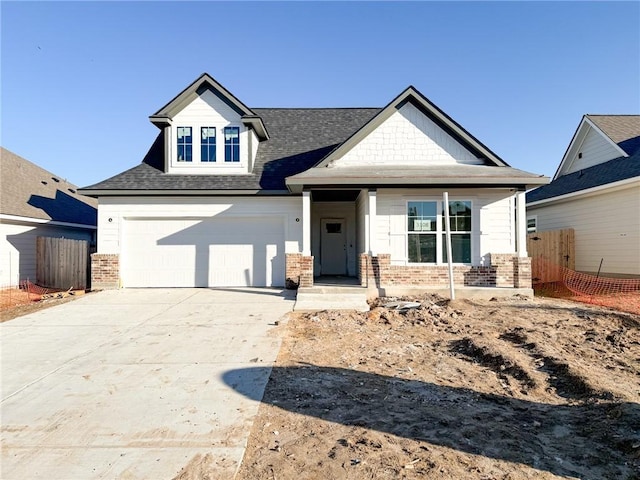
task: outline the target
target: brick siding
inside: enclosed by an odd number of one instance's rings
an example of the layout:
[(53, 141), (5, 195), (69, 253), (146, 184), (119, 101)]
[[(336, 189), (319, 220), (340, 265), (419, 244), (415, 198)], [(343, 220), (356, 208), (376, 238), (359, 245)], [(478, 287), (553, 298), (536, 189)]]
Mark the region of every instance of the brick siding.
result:
[(116, 289), (120, 287), (119, 264), (119, 254), (102, 254), (96, 253), (91, 255), (91, 285), (93, 290)]
[[(407, 266), (391, 265), (389, 254), (380, 254), (376, 257), (372, 257), (366, 254), (361, 254), (359, 258), (359, 278), (362, 286), (373, 286), (377, 287), (394, 286), (447, 286), (449, 282), (448, 266), (444, 265)], [(511, 254), (491, 254), (491, 266), (467, 266), (457, 265), (453, 267), (454, 283), (458, 285), (485, 287), (493, 286), (502, 287), (531, 288), (531, 262), (529, 258), (520, 258)]]

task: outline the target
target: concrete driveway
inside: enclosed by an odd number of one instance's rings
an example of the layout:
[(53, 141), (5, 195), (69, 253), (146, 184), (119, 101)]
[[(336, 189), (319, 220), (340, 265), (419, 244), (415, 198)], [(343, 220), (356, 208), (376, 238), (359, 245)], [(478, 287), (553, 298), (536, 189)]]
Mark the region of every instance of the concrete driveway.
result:
[[(294, 293), (269, 289), (136, 289), (94, 293), (74, 301), (0, 324), (1, 370), (1, 479), (172, 479), (187, 465), (193, 467), (200, 461), (215, 466), (215, 478), (232, 478), (241, 460), (258, 404), (225, 384), (221, 377), (227, 371), (249, 366), (272, 365), (279, 350), (283, 328), (273, 324), (293, 308)], [(243, 388), (255, 389), (260, 399), (269, 373), (240, 379)]]

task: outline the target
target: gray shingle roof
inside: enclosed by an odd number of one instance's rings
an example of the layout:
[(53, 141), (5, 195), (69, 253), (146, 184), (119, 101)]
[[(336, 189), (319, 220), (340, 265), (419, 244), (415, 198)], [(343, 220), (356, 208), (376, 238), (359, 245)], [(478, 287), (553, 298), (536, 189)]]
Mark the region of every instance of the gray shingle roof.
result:
[(586, 115), (599, 129), (625, 151), (630, 156), (616, 158), (580, 171), (558, 177), (549, 184), (538, 188), (528, 193), (525, 200), (530, 203), (584, 190), (640, 176), (640, 115)]
[(47, 220), (95, 226), (97, 218), (97, 203), (95, 199), (78, 194), (76, 186), (4, 148), (0, 147), (0, 213), (4, 214), (43, 220)]
[(270, 135), (270, 139), (260, 143), (252, 174), (246, 175), (175, 175), (163, 173), (163, 133), (159, 134), (142, 163), (124, 172), (99, 183), (83, 188), (83, 192), (90, 194), (92, 190), (286, 190), (285, 178), (311, 168), (355, 131), (369, 121), (380, 110), (376, 108), (298, 109), (254, 108), (254, 112), (261, 117)]

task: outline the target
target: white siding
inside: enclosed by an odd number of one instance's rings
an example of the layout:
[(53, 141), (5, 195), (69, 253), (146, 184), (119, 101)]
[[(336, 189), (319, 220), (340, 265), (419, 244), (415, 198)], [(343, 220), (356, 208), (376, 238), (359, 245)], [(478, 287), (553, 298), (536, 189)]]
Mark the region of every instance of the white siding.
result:
[[(228, 217), (278, 216), (284, 218), (285, 238), (285, 253), (297, 253), (301, 251), (302, 243), (302, 202), (300, 197), (280, 197), (274, 198), (254, 197), (122, 197), (101, 197), (99, 201), (98, 216), (98, 252), (105, 254), (120, 254), (123, 237), (123, 219), (142, 218), (173, 218), (196, 219), (211, 218), (219, 216)], [(301, 220), (296, 223), (296, 218)]]
[[(581, 144), (572, 149), (571, 156), (568, 160), (567, 165), (560, 174), (563, 175), (571, 173), (620, 157), (621, 153), (599, 132), (589, 127), (587, 134)], [(581, 153), (583, 158), (578, 158)]]
[(537, 231), (543, 231), (570, 228), (575, 229), (575, 241), (576, 269), (585, 272), (597, 272), (601, 259), (603, 259), (602, 272), (611, 274), (640, 275), (640, 187), (637, 183), (626, 188), (587, 196), (576, 197), (554, 204), (529, 207), (526, 213), (530, 216), (537, 215)]
[(36, 240), (37, 236), (52, 237), (62, 237), (72, 239), (91, 241), (95, 232), (82, 229), (66, 227), (45, 225), (30, 225), (11, 223), (2, 220), (0, 224), (0, 286), (17, 285), (20, 281), (28, 279), (35, 283), (36, 279)]
[(408, 103), (390, 117), (341, 158), (333, 162), (333, 166), (384, 165), (394, 164), (399, 165), (452, 164), (460, 163), (465, 164), (478, 164), (483, 163), (414, 106)]
[[(472, 200), (472, 265), (488, 265), (487, 255), (491, 253), (515, 253), (515, 212), (513, 206), (513, 193), (505, 189), (499, 190), (482, 191), (466, 189), (449, 189), (449, 200)], [(407, 202), (411, 200), (442, 200), (442, 190), (431, 189), (417, 190), (406, 190), (402, 191), (378, 190), (378, 243), (380, 253), (389, 253), (391, 257), (391, 264), (404, 265), (408, 264), (407, 239)]]
[(347, 275), (352, 276), (357, 276), (356, 261), (356, 230), (357, 226), (356, 217), (356, 208), (352, 202), (312, 202), (311, 213), (311, 238), (312, 254), (314, 257), (314, 271), (317, 275), (321, 270), (321, 220), (326, 218), (345, 219), (346, 223), (347, 259)]
[[(248, 172), (249, 158), (249, 129), (242, 124), (240, 115), (211, 91), (207, 91), (194, 100), (173, 118), (172, 126), (167, 129), (171, 146), (169, 164), (169, 173), (200, 174), (212, 173), (241, 174)], [(239, 127), (240, 135), (240, 162), (224, 162), (224, 128), (228, 126)], [(200, 153), (201, 127), (216, 127), (216, 163), (200, 162)], [(192, 127), (193, 151), (193, 162), (177, 162), (177, 127)]]

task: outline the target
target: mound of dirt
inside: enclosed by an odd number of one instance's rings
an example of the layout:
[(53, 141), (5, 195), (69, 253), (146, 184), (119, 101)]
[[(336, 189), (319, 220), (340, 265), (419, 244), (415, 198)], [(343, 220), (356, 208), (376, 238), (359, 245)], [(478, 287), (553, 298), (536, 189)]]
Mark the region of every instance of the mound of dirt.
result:
[[(450, 301), (429, 295), (420, 297), (376, 300), (367, 313), (329, 311), (292, 316), (279, 358), (273, 370), (237, 478), (242, 480), (283, 479), (407, 479), (430, 478), (455, 479), (521, 479), (544, 478), (625, 479), (640, 478), (640, 323), (638, 317), (558, 300), (532, 300), (516, 298), (490, 301)], [(419, 308), (397, 309), (398, 301), (420, 302)]]

